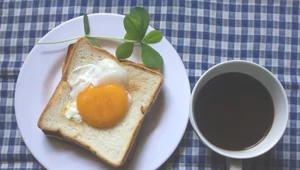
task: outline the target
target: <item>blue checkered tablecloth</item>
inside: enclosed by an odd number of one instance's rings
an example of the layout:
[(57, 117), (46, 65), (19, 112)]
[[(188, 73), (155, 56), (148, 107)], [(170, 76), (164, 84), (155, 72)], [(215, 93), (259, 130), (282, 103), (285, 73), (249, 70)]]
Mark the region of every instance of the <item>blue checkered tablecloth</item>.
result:
[[(22, 140), (16, 121), (14, 109), (14, 94), (15, 84), (22, 64), (37, 41), (51, 29), (63, 22), (86, 13), (97, 13), (102, 12), (111, 13), (128, 14), (131, 8), (138, 6), (143, 6), (148, 10), (151, 16), (151, 26), (162, 31), (164, 35), (175, 48), (181, 57), (186, 68), (192, 89), (197, 79), (208, 69), (219, 62), (235, 59), (240, 59), (253, 61), (262, 65), (275, 74), (284, 87), (289, 99), (290, 118), (286, 131), (277, 145), (271, 150), (262, 156), (244, 161), (244, 170), (258, 169), (262, 170), (273, 169), (300, 169), (300, 109), (300, 32), (299, 1), (255, 0), (246, 1), (238, 0), (227, 1), (223, 0), (212, 0), (208, 1), (200, 0), (159, 0), (139, 1), (135, 0), (127, 1), (104, 0), (100, 2), (95, 0), (84, 1), (60, 0), (1, 0), (0, 5), (0, 169), (44, 169), (31, 154)], [(225, 158), (213, 152), (203, 145), (189, 124), (186, 132), (178, 147), (170, 158), (164, 163), (160, 169), (199, 169), (203, 170), (220, 169), (225, 169)]]

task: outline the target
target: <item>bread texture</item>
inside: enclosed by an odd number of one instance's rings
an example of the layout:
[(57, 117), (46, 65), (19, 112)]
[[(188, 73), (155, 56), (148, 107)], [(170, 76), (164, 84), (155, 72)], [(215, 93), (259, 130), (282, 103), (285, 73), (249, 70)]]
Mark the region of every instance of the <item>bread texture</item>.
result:
[[(69, 49), (63, 65), (61, 82), (60, 81), (53, 94), (42, 113), (38, 121), (38, 127), (48, 136), (66, 140), (77, 144), (89, 150), (102, 160), (115, 167), (123, 165), (133, 147), (134, 142), (144, 119), (146, 114), (149, 110), (156, 98), (161, 88), (163, 81), (162, 75), (158, 72), (136, 63), (124, 60), (125, 61), (120, 61), (113, 55), (101, 48), (95, 47), (84, 38), (78, 40), (75, 44), (69, 46)], [(67, 81), (70, 74), (74, 69), (80, 66), (93, 63), (104, 58), (108, 58), (113, 60), (120, 64), (127, 72), (129, 81), (126, 89), (132, 97), (132, 103), (128, 112), (123, 120), (115, 126), (107, 129), (96, 128), (84, 122), (78, 123), (68, 119), (65, 116), (65, 108), (67, 104), (71, 102), (70, 91), (71, 93), (71, 87), (69, 86)]]

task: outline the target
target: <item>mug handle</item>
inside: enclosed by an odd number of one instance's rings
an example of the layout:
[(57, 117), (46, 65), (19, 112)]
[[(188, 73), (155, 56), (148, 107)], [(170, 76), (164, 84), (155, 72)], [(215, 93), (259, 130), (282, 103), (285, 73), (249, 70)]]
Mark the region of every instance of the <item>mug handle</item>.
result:
[(234, 159), (226, 157), (227, 170), (242, 170), (242, 160), (240, 159)]

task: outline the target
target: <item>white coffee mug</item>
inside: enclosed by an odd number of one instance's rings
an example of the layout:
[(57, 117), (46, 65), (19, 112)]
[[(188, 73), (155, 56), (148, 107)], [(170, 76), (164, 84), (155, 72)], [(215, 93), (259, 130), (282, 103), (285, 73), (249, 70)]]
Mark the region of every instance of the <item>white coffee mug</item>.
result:
[[(192, 126), (199, 137), (204, 144), (214, 151), (226, 157), (227, 157), (227, 167), (231, 170), (235, 170), (242, 169), (242, 159), (252, 158), (263, 154), (269, 150), (279, 141), (283, 134), (286, 128), (289, 116), (288, 102), (286, 94), (283, 87), (275, 76), (269, 71), (263, 67), (259, 65), (249, 61), (235, 60), (231, 60), (216, 65), (211, 68), (204, 73), (197, 82), (194, 88), (191, 96), (190, 109), (190, 121)], [(195, 114), (194, 109), (195, 100), (201, 89), (208, 81), (217, 76), (224, 73), (228, 73), (229, 72), (237, 72), (246, 74), (251, 76), (255, 78), (261, 82), (266, 88), (269, 92), (272, 98), (274, 106), (274, 118), (272, 126), (268, 134), (264, 139), (254, 146), (248, 149), (237, 151), (226, 150), (218, 147), (214, 145), (204, 137), (200, 130), (195, 121)]]

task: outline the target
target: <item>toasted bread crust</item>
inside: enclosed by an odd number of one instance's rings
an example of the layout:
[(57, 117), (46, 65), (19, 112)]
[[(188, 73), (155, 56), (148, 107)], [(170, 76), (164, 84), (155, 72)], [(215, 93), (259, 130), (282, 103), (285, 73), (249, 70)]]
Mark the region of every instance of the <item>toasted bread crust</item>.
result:
[[(59, 131), (53, 132), (54, 131), (42, 130), (44, 134), (48, 136), (49, 137), (55, 138), (61, 140), (68, 142), (71, 142), (80, 146), (83, 147), (85, 147), (80, 144), (75, 142), (71, 141), (73, 140), (68, 140), (68, 139), (63, 137), (63, 135), (61, 135)], [(131, 158), (134, 148), (135, 148), (136, 140), (133, 140), (132, 144), (130, 145), (130, 149), (128, 149), (128, 153), (127, 151), (125, 158), (124, 156), (124, 160), (129, 160)], [(139, 126), (136, 131), (135, 137), (139, 136), (138, 135), (138, 132), (141, 126)], [(108, 163), (109, 163), (109, 161), (105, 161)], [(117, 165), (114, 167), (118, 167)], [(95, 154), (97, 156), (94, 152), (93, 154)], [(86, 147), (85, 149), (87, 149)], [(125, 164), (125, 161), (124, 162)]]
[(71, 136), (70, 136), (67, 134), (61, 133), (63, 132), (59, 129), (55, 130), (51, 129), (45, 130), (47, 129), (42, 129), (43, 132), (49, 137), (54, 137), (54, 138), (66, 141), (71, 142), (80, 146), (88, 150), (98, 157), (99, 158), (105, 162), (109, 164), (114, 167), (118, 167), (124, 165), (122, 164), (116, 164), (112, 162), (111, 162), (101, 155), (96, 152), (92, 147), (85, 143), (78, 141)]
[(68, 47), (67, 54), (63, 63), (62, 70), (62, 77), (63, 81), (65, 78), (64, 77), (66, 70), (67, 66), (66, 68), (67, 61), (68, 63), (71, 57), (69, 56), (71, 56), (71, 52), (73, 52), (73, 50), (74, 44), (70, 44)]
[[(120, 61), (110, 53), (103, 49), (95, 47), (88, 41), (84, 38), (77, 41), (77, 43), (69, 45), (67, 55), (63, 64), (62, 73), (62, 78), (49, 101), (46, 106), (41, 115), (38, 122), (38, 127), (48, 136), (66, 140), (77, 144), (89, 150), (98, 157), (107, 163), (115, 167), (119, 167), (123, 165), (129, 156), (134, 144), (142, 123), (146, 114), (154, 102), (161, 88), (163, 81), (162, 75), (158, 72), (150, 69), (140, 64), (135, 63), (127, 60)], [(134, 67), (138, 69), (141, 69), (146, 72), (159, 75), (160, 79), (160, 83), (158, 88), (153, 95), (147, 104), (141, 107), (141, 111), (143, 115), (138, 121), (135, 126), (133, 135), (131, 137), (130, 141), (126, 147), (126, 152), (120, 162), (116, 163), (110, 161), (103, 156), (96, 152), (89, 144), (81, 142), (72, 136), (65, 134), (58, 128), (52, 128), (50, 129), (42, 125), (42, 120), (50, 106), (54, 104), (63, 89), (68, 85), (67, 81), (69, 73), (68, 67), (72, 59), (75, 50), (80, 41), (86, 41), (93, 49), (105, 54), (107, 56), (117, 62), (122, 66), (129, 66)]]
[(38, 127), (43, 130), (45, 129), (44, 125), (42, 123), (42, 119), (43, 119), (45, 115), (47, 110), (48, 110), (50, 106), (54, 104), (54, 103), (57, 99), (59, 96), (61, 92), (67, 84), (68, 83), (64, 81), (60, 81), (51, 97), (43, 111), (38, 121)]

